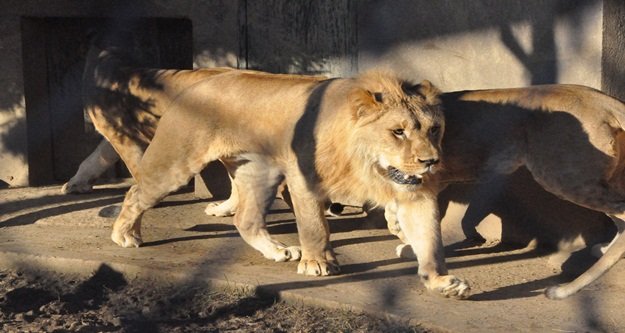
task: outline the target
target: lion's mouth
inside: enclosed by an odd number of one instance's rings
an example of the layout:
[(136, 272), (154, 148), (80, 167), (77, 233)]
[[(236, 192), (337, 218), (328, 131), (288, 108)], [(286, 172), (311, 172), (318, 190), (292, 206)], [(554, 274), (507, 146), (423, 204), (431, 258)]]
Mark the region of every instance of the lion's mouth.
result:
[(417, 185), (423, 183), (422, 177), (418, 175), (411, 175), (404, 173), (398, 169), (390, 165), (387, 169), (387, 174), (389, 178), (393, 181), (398, 184), (405, 185)]

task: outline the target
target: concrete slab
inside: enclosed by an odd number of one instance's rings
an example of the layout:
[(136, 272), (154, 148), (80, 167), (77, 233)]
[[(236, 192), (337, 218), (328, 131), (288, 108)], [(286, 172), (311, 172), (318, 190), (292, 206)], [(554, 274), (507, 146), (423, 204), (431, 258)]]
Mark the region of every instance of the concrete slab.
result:
[[(384, 229), (384, 225), (366, 217), (356, 207), (345, 216), (330, 219), (332, 242), (342, 266), (342, 275), (321, 278), (305, 277), (296, 274), (297, 262), (277, 263), (266, 260), (239, 237), (230, 218), (209, 217), (202, 214), (206, 201), (194, 199), (190, 190), (170, 196), (159, 206), (147, 212), (143, 221), (144, 248), (123, 250), (108, 239), (113, 219), (97, 216), (102, 208), (122, 201), (127, 183), (111, 186), (96, 186), (96, 192), (88, 195), (60, 195), (60, 187), (9, 189), (0, 191), (0, 267), (25, 267), (86, 274), (105, 264), (132, 278), (155, 277), (183, 281), (245, 286), (277, 294), (284, 299), (331, 307), (338, 307), (409, 320), (436, 331), (467, 332), (536, 332), (625, 331), (625, 282), (617, 277), (625, 274), (625, 262), (620, 262), (598, 282), (565, 301), (550, 301), (541, 294), (546, 286), (571, 279), (570, 275), (561, 276), (561, 268), (553, 265), (554, 257), (532, 247), (516, 249), (494, 244), (464, 249), (447, 246), (447, 260), (451, 273), (468, 279), (472, 284), (474, 295), (467, 301), (449, 300), (427, 292), (416, 278), (417, 262), (396, 258), (394, 252), (399, 242)], [(277, 201), (268, 217), (269, 231), (286, 244), (298, 243), (293, 215), (284, 204)], [(573, 272), (581, 270), (581, 266), (573, 264)]]

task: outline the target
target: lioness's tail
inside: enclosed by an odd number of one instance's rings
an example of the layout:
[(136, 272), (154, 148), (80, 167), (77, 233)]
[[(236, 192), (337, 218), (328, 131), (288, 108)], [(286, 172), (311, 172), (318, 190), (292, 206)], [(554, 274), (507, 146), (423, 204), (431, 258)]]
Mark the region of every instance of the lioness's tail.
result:
[[(597, 279), (611, 268), (625, 253), (625, 238), (622, 233), (616, 235), (616, 238), (603, 256), (589, 269), (583, 273), (570, 283), (564, 285), (548, 287), (545, 291), (545, 295), (551, 299), (563, 299), (577, 292)], [(625, 223), (622, 219), (619, 223)]]

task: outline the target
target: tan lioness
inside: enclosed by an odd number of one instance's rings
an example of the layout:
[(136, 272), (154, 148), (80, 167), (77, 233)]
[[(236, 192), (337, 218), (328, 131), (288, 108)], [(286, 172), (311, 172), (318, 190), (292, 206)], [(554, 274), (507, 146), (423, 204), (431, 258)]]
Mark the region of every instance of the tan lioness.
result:
[[(324, 80), (318, 77), (267, 74), (253, 71), (221, 70), (180, 89), (174, 101), (162, 110), (160, 120), (142, 111), (127, 111), (149, 109), (150, 98), (134, 99), (147, 84), (141, 80), (144, 74), (125, 76), (129, 80), (103, 79), (99, 76), (110, 71), (97, 67), (92, 70), (94, 85), (87, 88), (87, 109), (96, 127), (112, 145), (128, 166), (137, 183), (128, 192), (112, 232), (112, 240), (123, 247), (141, 246), (140, 222), (142, 214), (169, 193), (185, 184), (209, 162), (220, 158), (228, 167), (240, 197), (234, 223), (245, 241), (268, 258), (278, 261), (299, 260), (298, 274), (327, 275), (339, 272), (338, 264), (330, 245), (327, 222), (323, 213), (325, 200), (332, 195), (358, 202), (368, 201), (382, 205), (394, 202), (405, 215), (401, 221), (412, 226), (403, 226), (405, 236), (419, 257), (419, 273), (426, 287), (449, 297), (465, 298), (470, 293), (467, 283), (447, 273), (443, 256), (434, 189), (428, 185), (433, 172), (440, 167), (440, 146), (445, 122), (439, 107), (438, 90), (428, 82), (412, 85), (389, 74), (372, 73), (353, 79)], [(267, 231), (264, 218), (277, 186), (284, 178), (289, 187), (297, 222), (301, 247), (287, 246), (272, 239)], [(121, 88), (124, 93), (131, 89), (131, 98), (116, 100)], [(147, 134), (134, 130), (144, 123)], [(163, 77), (177, 75), (171, 72), (163, 72)], [(152, 141), (149, 129), (155, 129)], [(156, 87), (165, 83), (156, 81)]]
[[(611, 217), (617, 227), (618, 234), (610, 244), (597, 245), (594, 249), (604, 254), (592, 267), (569, 284), (547, 288), (546, 296), (553, 299), (562, 299), (578, 291), (599, 277), (618, 261), (625, 252), (625, 237), (620, 236), (625, 228), (625, 106), (622, 102), (591, 88), (572, 85), (548, 85), (525, 88), (458, 92), (443, 94), (442, 99), (447, 124), (443, 147), (446, 165), (436, 176), (440, 191), (447, 184), (455, 182), (479, 181), (511, 173), (523, 166), (530, 171), (534, 179), (546, 190), (561, 198), (587, 208), (602, 212)], [(386, 213), (390, 228), (397, 233), (403, 229), (400, 212), (392, 206), (387, 206)], [(396, 219), (400, 220), (397, 227)]]

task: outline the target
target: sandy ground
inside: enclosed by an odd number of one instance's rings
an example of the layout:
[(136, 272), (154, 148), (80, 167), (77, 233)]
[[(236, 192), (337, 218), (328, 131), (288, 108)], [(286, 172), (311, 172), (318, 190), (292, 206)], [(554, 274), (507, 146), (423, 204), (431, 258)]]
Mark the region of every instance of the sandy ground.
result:
[[(415, 261), (396, 258), (394, 253), (399, 241), (387, 233), (383, 221), (365, 217), (356, 207), (343, 217), (330, 219), (332, 242), (342, 266), (342, 275), (321, 278), (296, 275), (296, 262), (277, 263), (266, 260), (242, 241), (228, 218), (209, 217), (202, 214), (207, 201), (195, 200), (189, 191), (170, 196), (162, 204), (146, 213), (143, 222), (144, 247), (137, 249), (121, 249), (111, 242), (108, 236), (113, 219), (97, 216), (102, 208), (119, 203), (123, 199), (124, 186), (105, 186), (88, 195), (60, 195), (58, 187), (0, 190), (0, 267), (13, 271), (36, 270), (89, 277), (102, 269), (112, 270), (131, 283), (152, 279), (185, 285), (209, 284), (221, 288), (243, 288), (259, 295), (271, 295), (290, 303), (301, 303), (332, 309), (346, 309), (395, 319), (429, 331), (474, 332), (625, 332), (625, 282), (617, 277), (625, 274), (625, 262), (621, 261), (599, 281), (564, 301), (550, 301), (541, 294), (546, 286), (568, 281), (592, 262), (587, 253), (577, 253), (562, 264), (564, 257), (531, 247), (516, 248), (493, 243), (477, 247), (462, 248), (447, 238), (446, 256), (451, 273), (470, 280), (474, 296), (465, 301), (449, 300), (427, 292), (417, 280)], [(283, 203), (277, 201), (268, 217), (269, 231), (288, 244), (298, 243), (293, 215)]]

